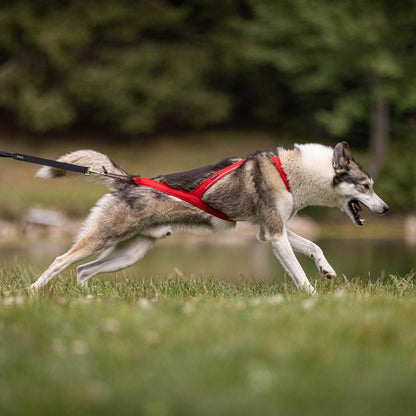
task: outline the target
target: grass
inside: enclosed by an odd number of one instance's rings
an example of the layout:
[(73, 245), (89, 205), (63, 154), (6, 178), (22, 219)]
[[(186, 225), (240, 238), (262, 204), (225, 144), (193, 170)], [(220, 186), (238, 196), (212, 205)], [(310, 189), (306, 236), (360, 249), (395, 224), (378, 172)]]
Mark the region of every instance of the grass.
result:
[[(340, 279), (333, 283), (318, 279), (319, 296), (311, 298), (294, 290), (292, 283), (242, 281), (232, 284), (223, 280), (157, 276), (141, 280), (122, 274), (116, 279), (94, 279), (87, 289), (77, 287), (73, 273), (66, 273), (38, 293), (29, 293), (27, 287), (40, 271), (24, 266), (0, 267), (0, 415), (100, 415), (129, 414), (150, 416), (191, 415), (216, 416), (328, 414), (347, 415), (414, 415), (416, 408), (416, 369), (415, 304), (416, 284), (413, 273), (403, 277), (394, 276), (374, 282)], [(12, 148), (9, 140), (0, 138), (1, 149), (52, 158), (76, 149), (90, 147), (109, 154), (129, 171), (147, 176), (188, 169), (232, 155), (245, 155), (258, 148), (268, 148), (281, 141), (266, 134), (200, 133), (192, 142), (175, 137), (157, 139), (150, 145), (135, 143), (122, 147), (82, 138), (57, 141), (49, 148), (46, 143), (16, 142)], [(0, 217), (14, 220), (24, 218), (27, 209), (33, 206), (58, 209), (74, 217), (84, 216), (97, 199), (105, 192), (105, 188), (85, 182), (82, 177), (67, 180), (45, 181), (32, 178), (37, 166), (9, 160), (1, 160)]]
[(0, 270), (0, 415), (79, 415), (135, 414), (140, 415), (298, 415), (302, 414), (373, 415), (411, 415), (416, 411), (416, 370), (415, 303), (416, 283), (413, 274), (374, 282), (340, 279), (333, 283), (321, 280), (316, 284), (320, 295), (312, 298), (295, 291), (291, 283), (250, 282), (235, 284), (210, 279), (154, 278), (139, 282), (127, 277), (115, 279), (94, 279), (88, 288), (77, 287), (73, 273), (68, 273), (37, 294), (29, 293), (26, 288), (37, 272), (23, 265)]

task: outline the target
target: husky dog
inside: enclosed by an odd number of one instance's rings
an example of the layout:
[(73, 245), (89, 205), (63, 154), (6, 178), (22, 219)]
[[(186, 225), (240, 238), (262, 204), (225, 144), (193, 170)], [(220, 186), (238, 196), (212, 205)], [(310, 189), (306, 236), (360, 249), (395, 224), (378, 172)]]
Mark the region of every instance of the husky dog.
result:
[[(295, 145), (293, 149), (278, 148), (274, 151), (261, 151), (251, 154), (233, 171), (219, 180), (203, 194), (202, 199), (204, 203), (227, 216), (231, 221), (218, 218), (185, 201), (156, 189), (136, 184), (130, 175), (107, 156), (91, 150), (79, 150), (61, 157), (58, 161), (92, 167), (91, 170), (103, 170), (103, 175), (96, 178), (109, 186), (113, 192), (105, 194), (91, 211), (76, 241), (69, 251), (55, 259), (48, 269), (32, 284), (31, 288), (40, 288), (71, 264), (92, 256), (99, 256), (94, 260), (77, 267), (77, 282), (83, 285), (96, 274), (117, 271), (133, 264), (143, 257), (158, 239), (171, 235), (174, 230), (180, 228), (204, 227), (214, 231), (233, 228), (237, 221), (246, 221), (259, 226), (258, 238), (271, 244), (274, 253), (298, 288), (312, 294), (316, 293), (295, 256), (294, 251), (312, 258), (320, 272), (328, 278), (336, 278), (336, 273), (316, 244), (291, 232), (286, 226), (287, 221), (303, 208), (312, 205), (338, 207), (348, 215), (354, 224), (362, 226), (364, 220), (360, 217), (361, 203), (376, 214), (384, 214), (388, 209), (386, 203), (373, 191), (373, 178), (354, 160), (347, 142), (340, 142), (333, 149), (319, 144)], [(184, 172), (158, 176), (154, 181), (188, 192), (192, 191), (206, 179), (220, 170), (241, 160), (240, 158), (228, 158), (216, 164)], [(64, 176), (65, 172), (55, 168), (43, 167), (37, 173), (38, 177), (49, 178)], [(279, 156), (285, 179), (273, 163), (271, 158)], [(290, 188), (284, 183), (284, 179), (288, 181)]]

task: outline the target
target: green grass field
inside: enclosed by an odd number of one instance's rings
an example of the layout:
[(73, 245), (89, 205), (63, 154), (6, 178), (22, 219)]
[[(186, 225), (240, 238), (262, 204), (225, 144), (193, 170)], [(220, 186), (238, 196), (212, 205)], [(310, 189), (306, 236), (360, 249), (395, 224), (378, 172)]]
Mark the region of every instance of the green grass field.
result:
[[(41, 271), (24, 266), (3, 266), (0, 270), (0, 415), (111, 415), (188, 416), (303, 415), (413, 415), (416, 410), (416, 341), (415, 276), (392, 277), (371, 283), (340, 278), (333, 283), (318, 279), (319, 296), (312, 298), (295, 291), (292, 283), (218, 280), (159, 276), (135, 278), (131, 271), (114, 278), (93, 279), (86, 290), (76, 285), (73, 271), (66, 272), (39, 293), (29, 293), (27, 288)], [(150, 145), (133, 144), (122, 149), (118, 144), (102, 144), (80, 139), (58, 142), (51, 148), (41, 143), (26, 144), (0, 139), (3, 149), (53, 158), (78, 148), (91, 147), (109, 154), (131, 172), (149, 176), (191, 168), (232, 155), (244, 155), (256, 149), (271, 147), (277, 140), (267, 134), (243, 135), (226, 133), (223, 139), (219, 133), (199, 135), (193, 141), (176, 138), (159, 138)], [(3, 159), (0, 169), (1, 218), (21, 221), (28, 208), (35, 206), (60, 210), (75, 218), (84, 217), (96, 200), (106, 191), (104, 187), (85, 182), (82, 177), (59, 181), (33, 179), (37, 166)]]
[(114, 279), (94, 279), (87, 289), (78, 288), (73, 272), (68, 272), (37, 294), (29, 293), (26, 288), (38, 272), (26, 267), (14, 267), (0, 270), (0, 415), (176, 415), (180, 416), (193, 415), (410, 415), (416, 412), (416, 312), (415, 305), (416, 283), (413, 274), (371, 283), (340, 278), (335, 282), (318, 281), (319, 296), (312, 298), (296, 292), (291, 283), (250, 282), (233, 285), (223, 281), (155, 278), (139, 282), (125, 276)]

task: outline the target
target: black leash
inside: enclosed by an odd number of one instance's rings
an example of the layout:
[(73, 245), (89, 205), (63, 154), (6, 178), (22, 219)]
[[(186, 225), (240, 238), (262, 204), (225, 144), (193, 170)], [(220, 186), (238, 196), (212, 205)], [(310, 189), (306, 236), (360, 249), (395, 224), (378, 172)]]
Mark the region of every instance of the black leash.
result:
[(93, 174), (121, 179), (127, 179), (131, 178), (130, 176), (115, 174), (107, 171), (103, 165), (103, 172), (93, 170), (89, 167), (82, 166), (46, 159), (18, 153), (11, 153), (3, 151), (0, 151), (0, 157), (4, 157), (13, 158), (14, 160), (32, 163), (47, 166), (53, 167), (59, 169), (81, 173), (88, 175)]
[(90, 168), (82, 166), (60, 162), (52, 160), (37, 157), (16, 153), (11, 153), (3, 151), (0, 151), (0, 157), (7, 157), (12, 158), (18, 161), (28, 162), (31, 163), (48, 166), (64, 170), (67, 170), (85, 174), (91, 173)]

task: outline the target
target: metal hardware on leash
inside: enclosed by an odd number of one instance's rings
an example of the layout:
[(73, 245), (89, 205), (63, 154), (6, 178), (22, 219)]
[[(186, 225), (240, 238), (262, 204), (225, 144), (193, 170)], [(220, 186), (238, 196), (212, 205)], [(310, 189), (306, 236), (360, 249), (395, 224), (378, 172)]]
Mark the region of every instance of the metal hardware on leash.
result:
[(86, 176), (88, 176), (92, 174), (101, 176), (105, 176), (120, 179), (127, 179), (131, 176), (123, 175), (121, 175), (108, 172), (104, 166), (102, 166), (103, 170), (102, 172), (100, 171), (93, 170), (92, 167), (88, 167), (86, 172), (85, 173)]

